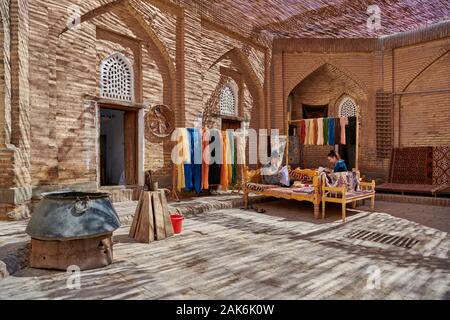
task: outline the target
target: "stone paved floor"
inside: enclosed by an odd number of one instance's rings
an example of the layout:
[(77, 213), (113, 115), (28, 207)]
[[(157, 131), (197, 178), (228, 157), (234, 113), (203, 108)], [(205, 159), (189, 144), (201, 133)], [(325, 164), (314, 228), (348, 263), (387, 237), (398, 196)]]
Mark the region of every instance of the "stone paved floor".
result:
[[(449, 256), (450, 242), (449, 231), (450, 211), (443, 207), (411, 206), (377, 202), (377, 212), (369, 214), (364, 206), (349, 212), (350, 217), (345, 225), (339, 221), (339, 207), (331, 207), (326, 220), (313, 220), (311, 205), (285, 201), (278, 201), (257, 205), (267, 210), (264, 214), (237, 209), (228, 209), (191, 217), (186, 220), (184, 234), (148, 245), (136, 243), (127, 237), (128, 227), (121, 228), (115, 235), (115, 262), (107, 268), (82, 272), (81, 290), (67, 290), (66, 283), (68, 277), (67, 273), (26, 268), (0, 281), (0, 299), (450, 299), (450, 261)], [(374, 242), (350, 239), (343, 236), (355, 229), (377, 231), (388, 234), (414, 237), (422, 241), (412, 248), (407, 249)], [(0, 224), (0, 249), (24, 240), (23, 222)], [(379, 273), (380, 287), (372, 289), (368, 288), (368, 280)], [(133, 210), (131, 204), (119, 210)]]

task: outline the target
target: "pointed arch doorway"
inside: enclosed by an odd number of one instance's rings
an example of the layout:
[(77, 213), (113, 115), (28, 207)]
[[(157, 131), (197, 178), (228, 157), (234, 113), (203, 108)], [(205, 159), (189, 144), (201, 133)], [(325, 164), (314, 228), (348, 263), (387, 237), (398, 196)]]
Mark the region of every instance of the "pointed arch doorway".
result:
[[(357, 157), (358, 148), (357, 147), (357, 132), (348, 130), (347, 135), (351, 132), (356, 136), (347, 136), (347, 143), (343, 145), (343, 144), (337, 146), (337, 150), (346, 163), (347, 168), (358, 168)], [(358, 105), (354, 99), (348, 95), (344, 95), (339, 99), (338, 112), (338, 117), (358, 117), (359, 111)]]
[(143, 184), (143, 106), (135, 103), (135, 99), (133, 66), (127, 58), (120, 53), (113, 53), (101, 62), (100, 73), (100, 96), (98, 100), (98, 157), (99, 161), (98, 170), (98, 181), (99, 187), (135, 187)]
[[(293, 155), (297, 154), (301, 156), (295, 158), (290, 156), (289, 162), (293, 165), (299, 163), (301, 167), (310, 168), (325, 167), (329, 166), (327, 155), (332, 148), (340, 152), (347, 164), (349, 169), (358, 168), (358, 142), (352, 139), (352, 145), (347, 148), (337, 145), (333, 146), (327, 144), (319, 145), (301, 145), (297, 136), (297, 123), (302, 119), (329, 117), (333, 118), (343, 116), (350, 116), (357, 115), (359, 119), (360, 106), (367, 106), (367, 96), (362, 86), (347, 74), (331, 64), (325, 63), (300, 81), (287, 96), (287, 104), (290, 141), (288, 154)], [(356, 126), (357, 131), (360, 126)]]

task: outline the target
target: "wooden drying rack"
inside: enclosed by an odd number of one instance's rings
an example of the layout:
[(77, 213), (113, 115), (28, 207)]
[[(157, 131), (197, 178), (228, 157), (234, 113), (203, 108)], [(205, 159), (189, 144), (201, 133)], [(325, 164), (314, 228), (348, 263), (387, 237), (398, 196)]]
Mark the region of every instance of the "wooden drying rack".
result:
[[(178, 194), (177, 187), (178, 171), (176, 163), (172, 163), (172, 186), (170, 195), (172, 199), (173, 199), (177, 202), (181, 202), (180, 201)], [(244, 189), (245, 179), (245, 171), (246, 163), (242, 164), (237, 164), (241, 173), (242, 180), (241, 183), (238, 183), (238, 188), (237, 192), (239, 193)], [(171, 147), (173, 148), (177, 143), (177, 142), (172, 141)], [(213, 186), (221, 186), (219, 185), (210, 185), (210, 187)]]
[[(290, 124), (298, 123), (305, 119), (292, 120), (291, 117), (291, 112), (289, 109), (286, 114), (286, 125), (285, 129), (286, 135), (286, 151), (285, 149), (286, 164), (288, 164), (289, 160), (289, 130)], [(359, 118), (360, 117), (356, 116), (356, 143), (355, 148), (356, 146), (355, 155), (355, 170), (359, 172), (359, 133), (360, 131)]]

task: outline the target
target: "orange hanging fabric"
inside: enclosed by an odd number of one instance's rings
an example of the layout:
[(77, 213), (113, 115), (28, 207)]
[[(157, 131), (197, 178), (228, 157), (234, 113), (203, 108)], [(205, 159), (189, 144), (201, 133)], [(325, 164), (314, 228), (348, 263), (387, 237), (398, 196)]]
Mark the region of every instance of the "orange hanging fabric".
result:
[(187, 129), (183, 128), (179, 128), (177, 134), (177, 140), (178, 154), (176, 154), (177, 160), (176, 158), (177, 166), (176, 164), (177, 170), (177, 190), (180, 191), (185, 187), (185, 177), (184, 164), (190, 162), (190, 148)]
[(227, 139), (227, 155), (228, 175), (228, 181), (229, 185), (231, 185), (233, 180), (233, 162), (234, 164), (233, 155), (232, 157), (233, 153), (232, 147), (233, 149), (234, 144), (232, 140), (234, 137), (233, 133), (231, 131), (227, 131), (226, 133)]
[(346, 144), (346, 126), (348, 123), (348, 118), (346, 117), (342, 117), (340, 118), (341, 130), (341, 144), (344, 145)]
[(318, 137), (318, 121), (317, 119), (313, 119), (312, 121), (313, 125), (313, 140), (312, 144), (315, 145), (317, 145)]
[(223, 189), (228, 189), (229, 183), (228, 169), (229, 167), (227, 162), (228, 146), (228, 139), (227, 134), (226, 132), (222, 132), (222, 143), (223, 141), (222, 148), (222, 160), (221, 181), (221, 185)]

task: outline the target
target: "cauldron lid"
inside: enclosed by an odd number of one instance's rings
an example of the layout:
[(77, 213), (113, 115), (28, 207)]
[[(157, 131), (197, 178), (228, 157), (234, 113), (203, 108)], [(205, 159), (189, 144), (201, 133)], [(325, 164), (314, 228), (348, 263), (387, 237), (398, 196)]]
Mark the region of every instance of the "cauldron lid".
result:
[(25, 232), (33, 238), (41, 240), (66, 240), (85, 239), (112, 233), (115, 230), (120, 227), (120, 220), (115, 210), (107, 193), (87, 193), (81, 192), (70, 191), (66, 192), (55, 192), (43, 194), (43, 197), (33, 212)]
[(110, 196), (108, 193), (94, 192), (88, 192), (68, 191), (58, 191), (54, 192), (42, 193), (42, 198), (61, 200), (86, 200), (93, 199), (106, 198)]

